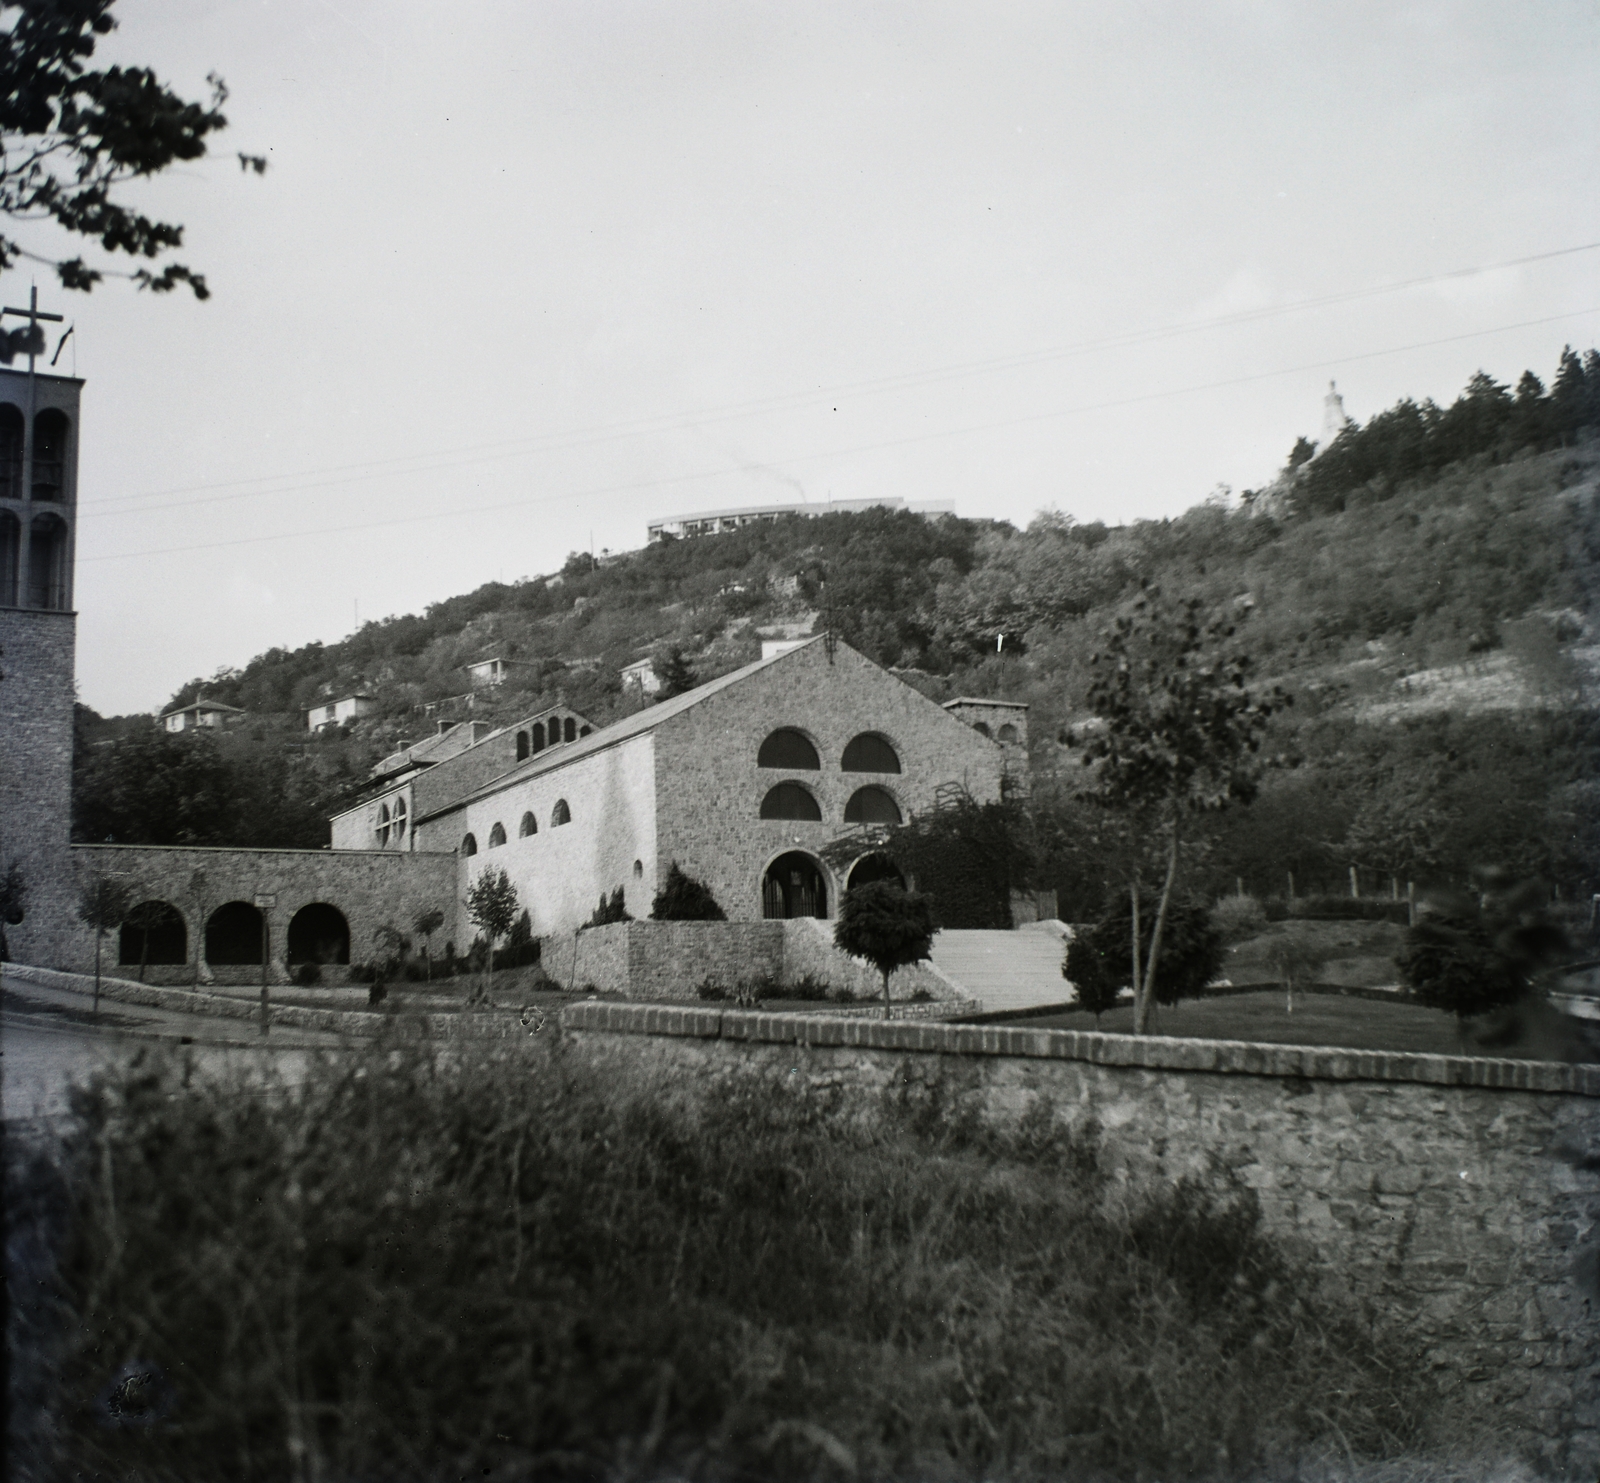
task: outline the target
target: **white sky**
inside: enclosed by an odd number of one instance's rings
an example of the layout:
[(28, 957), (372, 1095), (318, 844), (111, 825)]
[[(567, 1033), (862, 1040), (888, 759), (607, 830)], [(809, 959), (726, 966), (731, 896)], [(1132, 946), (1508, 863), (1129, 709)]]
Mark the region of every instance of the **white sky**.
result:
[[(147, 64), (194, 97), (215, 68), (233, 89), (220, 149), (269, 153), (269, 175), (243, 178), (228, 155), (147, 184), (136, 199), (188, 225), (183, 259), (209, 276), (213, 299), (156, 298), (110, 282), (85, 299), (40, 278), (42, 298), (78, 324), (61, 364), (85, 377), (78, 585), (81, 698), (106, 713), (158, 708), (179, 682), (276, 646), (339, 638), (361, 620), (410, 611), (483, 582), (554, 571), (572, 548), (639, 546), (651, 515), (792, 497), (954, 499), (960, 514), (1025, 521), (1042, 505), (1105, 521), (1173, 514), (1225, 484), (1264, 483), (1300, 433), (1317, 436), (1329, 377), (1361, 420), (1403, 395), (1450, 400), (1479, 365), (1510, 381), (1527, 365), (1548, 379), (1562, 345), (1600, 342), (1600, 250), (1220, 327), (1205, 321), (1600, 242), (1600, 12), (1587, 0), (1445, 4), (823, 3), (416, 3), (412, 0), (124, 0), (104, 59)], [(6, 275), (7, 303), (27, 290), (21, 269)]]

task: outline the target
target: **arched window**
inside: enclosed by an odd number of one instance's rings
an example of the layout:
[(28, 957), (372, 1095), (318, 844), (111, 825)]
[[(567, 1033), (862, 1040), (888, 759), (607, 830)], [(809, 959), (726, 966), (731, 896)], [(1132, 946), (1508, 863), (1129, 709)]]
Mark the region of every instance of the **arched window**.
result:
[(263, 921), (260, 911), (249, 902), (235, 901), (220, 906), (209, 918), (205, 931), (205, 957), (209, 964), (219, 966), (261, 965)]
[(575, 741), (576, 737), (576, 721), (570, 716), (563, 721), (563, 740), (568, 743)]
[(21, 412), (14, 404), (0, 404), (0, 498), (22, 499), (22, 464), (24, 437), (24, 420)]
[(979, 721), (973, 724), (973, 729), (982, 736), (993, 739), (990, 729), (986, 723)]
[(580, 739), (591, 734), (592, 728), (586, 725), (580, 728), (578, 734)]
[(311, 903), (300, 909), (290, 921), (287, 936), (287, 958), (290, 966), (306, 963), (341, 965), (349, 964), (349, 929), (345, 917), (337, 908), (325, 903)]
[(407, 804), (404, 797), (397, 797), (394, 801), (392, 819), (393, 838), (397, 846), (402, 844), (407, 827)]
[(633, 875), (634, 879), (639, 880), (643, 878), (643, 867), (642, 860), (636, 859), (633, 863)]
[(183, 916), (167, 902), (151, 900), (133, 907), (121, 925), (119, 947), (119, 963), (123, 965), (183, 965), (187, 960), (187, 934)]
[(15, 515), (7, 511), (0, 511), (0, 606), (18, 606), (18, 578), (21, 543), (21, 526)]
[(873, 785), (858, 789), (848, 800), (844, 812), (844, 820), (848, 823), (898, 824), (902, 822), (901, 812), (894, 798), (884, 789)]
[(496, 822), (492, 827), (488, 837), (488, 847), (492, 849), (506, 844), (507, 840), (506, 831), (501, 823)]
[(67, 552), (68, 536), (66, 523), (57, 515), (48, 514), (35, 517), (30, 532), (28, 598), (27, 607), (64, 612), (69, 606), (69, 592)]
[(380, 848), (387, 845), (390, 829), (390, 815), (387, 805), (380, 805), (376, 830), (377, 837)]
[(536, 754), (542, 751), (546, 745), (545, 738), (545, 729), (542, 723), (535, 723), (532, 729), (532, 752)]
[(767, 792), (760, 805), (759, 818), (765, 819), (821, 821), (822, 816), (821, 810), (815, 797), (802, 785), (792, 782), (784, 782), (775, 786)]
[(35, 420), (35, 437), (33, 455), (33, 479), (32, 496), (34, 500), (61, 501), (64, 493), (65, 467), (69, 425), (66, 416), (59, 409), (49, 408), (39, 413)]
[(1019, 739), (1017, 728), (1012, 723), (1007, 723), (1000, 726), (996, 737), (1001, 743), (1015, 744)]
[(530, 811), (524, 813), (521, 819), (519, 827), (519, 837), (526, 837), (534, 835), (539, 831), (534, 814)]
[(516, 761), (526, 760), (530, 754), (530, 741), (529, 734), (523, 730), (516, 733)]
[(565, 799), (558, 799), (552, 810), (551, 819), (552, 828), (568, 824), (571, 820), (571, 815), (569, 807)]
[(790, 852), (773, 861), (763, 876), (762, 887), (763, 916), (767, 919), (827, 917), (827, 886), (819, 862), (802, 852)]
[(900, 761), (893, 747), (881, 735), (864, 733), (854, 737), (844, 750), (841, 762), (842, 771), (893, 774), (901, 773)]
[(817, 752), (807, 737), (799, 731), (791, 728), (782, 728), (769, 733), (758, 751), (757, 767), (782, 769), (787, 771), (804, 770), (820, 770), (820, 762)]
[(478, 851), (477, 841), (472, 833), (468, 832), (464, 837), (460, 846), (460, 854), (467, 856), (475, 855)]
[(847, 891), (875, 882), (888, 882), (904, 889), (906, 885), (905, 877), (889, 856), (881, 853), (870, 853), (858, 860), (849, 873), (846, 885)]

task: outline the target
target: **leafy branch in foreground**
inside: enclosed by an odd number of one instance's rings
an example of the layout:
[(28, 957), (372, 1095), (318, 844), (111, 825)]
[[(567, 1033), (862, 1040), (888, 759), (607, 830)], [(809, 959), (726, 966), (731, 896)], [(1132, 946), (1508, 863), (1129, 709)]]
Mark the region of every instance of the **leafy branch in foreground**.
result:
[[(9, 22), (0, 56), (0, 213), (13, 222), (50, 222), (65, 232), (96, 240), (104, 251), (152, 260), (182, 245), (183, 226), (152, 218), (114, 198), (118, 189), (176, 164), (205, 157), (210, 136), (228, 126), (222, 107), (229, 93), (214, 73), (208, 102), (187, 102), (145, 67), (88, 68), (98, 40), (114, 29), (113, 0), (23, 0), (0, 7), (0, 23)], [(31, 252), (9, 235), (0, 234), (0, 269), (11, 267), (20, 256), (52, 264), (66, 289), (89, 291), (112, 270), (93, 267), (80, 256), (58, 259)], [(199, 300), (210, 296), (204, 277), (181, 263), (167, 262), (158, 272), (144, 267), (125, 274), (143, 288), (162, 293), (186, 283)], [(239, 154), (241, 169), (259, 174), (266, 170), (266, 158)], [(13, 354), (43, 348), (25, 338), (8, 337), (6, 347)]]

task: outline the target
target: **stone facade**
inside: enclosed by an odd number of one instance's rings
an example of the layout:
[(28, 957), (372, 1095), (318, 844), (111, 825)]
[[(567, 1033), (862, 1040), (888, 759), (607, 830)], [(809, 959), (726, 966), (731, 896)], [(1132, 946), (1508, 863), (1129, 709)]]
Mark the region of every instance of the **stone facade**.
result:
[(72, 777), (75, 614), (0, 608), (0, 876), (16, 863), (27, 887), (23, 922), (4, 927), (9, 954), (15, 961), (48, 962), (63, 922), (75, 920), (77, 901), (69, 847)]
[[(110, 845), (71, 847), (77, 875), (84, 882), (101, 872), (135, 886), (137, 901), (165, 901), (183, 916), (186, 936), (186, 967), (147, 968), (147, 977), (156, 982), (187, 982), (194, 978), (197, 951), (202, 982), (214, 976), (204, 957), (206, 921), (227, 902), (254, 903), (258, 895), (275, 898), (266, 910), (271, 980), (282, 983), (289, 977), (289, 930), (300, 910), (317, 902), (334, 907), (347, 923), (350, 962), (365, 962), (377, 955), (376, 932), (388, 924), (411, 936), (411, 922), (422, 911), (437, 906), (447, 911), (447, 925), (434, 937), (433, 952), (442, 952), (455, 916), (458, 863), (454, 855), (402, 854), (375, 851), (283, 850)], [(72, 918), (48, 953), (28, 959), (41, 965), (86, 971), (94, 965), (94, 933)], [(117, 963), (117, 933), (108, 933), (102, 950), (107, 966)], [(228, 977), (260, 975), (257, 966), (227, 974), (220, 967), (215, 972)]]
[(1415, 1360), (1474, 1424), (1502, 1428), (1544, 1467), (1573, 1478), (1594, 1478), (1600, 1458), (1600, 1068), (977, 1026), (922, 1025), (594, 1003), (571, 1006), (564, 1017), (587, 1055), (661, 1071), (688, 1097), (732, 1076), (749, 1075), (821, 1100), (841, 1117), (875, 1117), (887, 1090), (942, 1094), (946, 1106), (1007, 1126), (1046, 1099), (1058, 1120), (1097, 1140), (1115, 1190), (1136, 1202), (1142, 1189), (1226, 1170), (1257, 1193), (1266, 1227), (1332, 1285), (1364, 1302), (1409, 1343)]

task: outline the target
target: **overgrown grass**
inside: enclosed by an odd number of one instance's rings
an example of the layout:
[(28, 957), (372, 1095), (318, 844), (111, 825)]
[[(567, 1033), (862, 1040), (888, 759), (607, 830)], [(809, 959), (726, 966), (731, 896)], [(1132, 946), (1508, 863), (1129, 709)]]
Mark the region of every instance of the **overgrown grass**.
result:
[(769, 1082), (735, 1081), (690, 1104), (667, 1088), (591, 1067), (567, 1042), (470, 1048), (449, 1060), (420, 1047), (376, 1046), (328, 1059), (298, 1088), (244, 1082), (183, 1083), (182, 1067), (151, 1052), (77, 1094), (71, 1129), (13, 1166), (12, 1247), (20, 1256), (11, 1354), (35, 1386), (13, 1413), (12, 1476), (163, 1479), (692, 1479), (1236, 1477), (1326, 1450), (1376, 1459), (1416, 1444), (1426, 1395), (1403, 1355), (1359, 1314), (1333, 1306), (1262, 1235), (1247, 1191), (1192, 1182), (1120, 1215), (1090, 1142), (1067, 1135), (1042, 1101), (1004, 1138), (950, 1112), (939, 1090), (906, 1079), (870, 1121), (841, 1119), (822, 1093), (775, 1094)]

